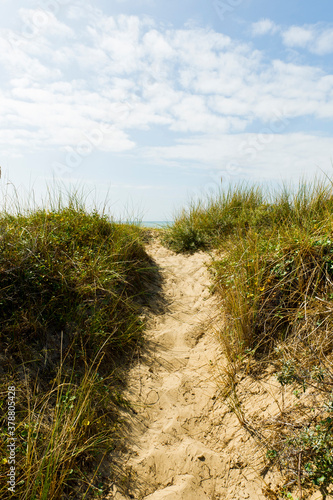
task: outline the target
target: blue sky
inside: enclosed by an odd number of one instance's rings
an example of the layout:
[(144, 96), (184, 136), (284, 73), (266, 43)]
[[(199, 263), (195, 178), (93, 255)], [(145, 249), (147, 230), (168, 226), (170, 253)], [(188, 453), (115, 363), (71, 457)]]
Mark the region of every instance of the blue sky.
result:
[(296, 182), (303, 176), (310, 179), (323, 172), (332, 176), (333, 140), (333, 4), (327, 1), (207, 0), (93, 0), (3, 0), (0, 6), (0, 163), (2, 167), (2, 187), (27, 192), (33, 187), (37, 199), (46, 194), (46, 187), (55, 181), (66, 187), (83, 186), (99, 204), (108, 196), (110, 209), (116, 217), (136, 215), (146, 220), (171, 220), (174, 210), (183, 206), (188, 200), (216, 190), (221, 182), (260, 181), (273, 185), (281, 181)]

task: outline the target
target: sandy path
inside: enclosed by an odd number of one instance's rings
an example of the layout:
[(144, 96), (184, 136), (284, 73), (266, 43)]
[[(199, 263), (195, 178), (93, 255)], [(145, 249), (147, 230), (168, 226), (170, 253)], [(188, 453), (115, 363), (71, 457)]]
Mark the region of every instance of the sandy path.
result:
[(234, 415), (229, 412), (219, 397), (218, 368), (223, 362), (220, 345), (214, 333), (218, 306), (208, 292), (209, 276), (205, 263), (209, 261), (209, 256), (201, 251), (191, 256), (177, 255), (162, 246), (156, 240), (149, 246), (148, 251), (159, 267), (163, 278), (163, 294), (166, 300), (165, 311), (150, 315), (146, 334), (148, 351), (131, 371), (129, 376), (130, 384), (126, 396), (131, 402), (136, 415), (132, 418), (131, 434), (126, 453), (120, 457), (124, 474), (121, 484), (114, 484), (108, 499), (121, 500), (190, 500), (264, 498), (252, 469), (247, 467), (242, 456), (242, 449), (248, 438), (240, 428)]

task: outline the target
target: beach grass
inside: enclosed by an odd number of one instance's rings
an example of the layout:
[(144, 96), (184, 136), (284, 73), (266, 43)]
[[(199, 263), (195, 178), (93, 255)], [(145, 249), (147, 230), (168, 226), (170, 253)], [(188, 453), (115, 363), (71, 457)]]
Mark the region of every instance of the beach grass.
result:
[(142, 230), (136, 225), (116, 223), (106, 214), (96, 209), (87, 210), (80, 195), (76, 192), (64, 196), (55, 192), (44, 206), (21, 207), (19, 201), (0, 212), (0, 322), (1, 326), (0, 397), (2, 410), (0, 443), (1, 459), (0, 498), (11, 498), (6, 479), (10, 464), (7, 445), (10, 441), (7, 416), (8, 387), (15, 387), (16, 486), (13, 498), (27, 499), (94, 498), (103, 494), (108, 478), (102, 477), (99, 467), (105, 456), (114, 448), (117, 441), (121, 439), (119, 409), (127, 404), (121, 395), (126, 379), (126, 366), (142, 343), (143, 322), (140, 315), (147, 291), (147, 285), (155, 272), (151, 260), (144, 250)]

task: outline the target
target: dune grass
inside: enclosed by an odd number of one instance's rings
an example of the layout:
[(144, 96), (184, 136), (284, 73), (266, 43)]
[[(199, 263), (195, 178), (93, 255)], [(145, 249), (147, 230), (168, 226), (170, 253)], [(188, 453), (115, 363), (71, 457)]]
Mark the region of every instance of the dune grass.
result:
[(281, 189), (270, 192), (258, 185), (236, 184), (220, 191), (204, 200), (190, 202), (188, 208), (184, 209), (174, 217), (174, 222), (164, 236), (164, 243), (177, 252), (192, 251), (219, 247), (222, 241), (233, 235), (245, 234), (249, 228), (260, 232), (266, 228), (275, 230), (276, 228), (291, 224), (296, 227), (306, 227), (310, 229), (317, 219), (322, 221), (327, 211), (331, 212), (333, 205), (333, 200), (330, 187), (324, 182), (315, 181), (313, 187), (303, 182), (297, 191), (293, 192), (285, 185)]
[(267, 453), (270, 463), (278, 465), (286, 476), (286, 483), (306, 487), (313, 483), (325, 493), (333, 480), (333, 400), (332, 396), (333, 382), (333, 315), (333, 183), (315, 180), (312, 184), (301, 183), (297, 191), (284, 188), (271, 194), (259, 186), (236, 185), (206, 200), (194, 203), (180, 213), (164, 237), (164, 243), (176, 251), (192, 252), (201, 249), (217, 248), (220, 255), (212, 264), (213, 288), (221, 297), (225, 327), (220, 337), (230, 364), (229, 374), (233, 374), (231, 385), (236, 386), (236, 373), (251, 365), (255, 374), (264, 373), (268, 364), (273, 365), (276, 377), (282, 388), (290, 384), (301, 399), (297, 411), (290, 408), (283, 418), (288, 425), (266, 429)]
[(6, 473), (9, 469), (7, 444), (9, 437), (6, 411), (8, 386), (16, 386), (16, 489), (13, 498), (32, 499), (89, 498), (101, 495), (106, 482), (97, 468), (104, 457), (114, 446), (119, 436), (119, 406), (126, 405), (120, 393), (124, 385), (126, 365), (142, 342), (143, 323), (140, 317), (142, 303), (146, 300), (147, 284), (155, 272), (142, 243), (142, 233), (139, 226), (115, 223), (107, 215), (94, 210), (87, 211), (76, 192), (67, 197), (53, 196), (46, 208), (21, 209), (18, 204), (14, 210), (3, 210), (0, 214), (0, 321), (1, 328), (0, 395), (2, 410), (0, 443), (1, 461), (0, 498), (9, 497)]

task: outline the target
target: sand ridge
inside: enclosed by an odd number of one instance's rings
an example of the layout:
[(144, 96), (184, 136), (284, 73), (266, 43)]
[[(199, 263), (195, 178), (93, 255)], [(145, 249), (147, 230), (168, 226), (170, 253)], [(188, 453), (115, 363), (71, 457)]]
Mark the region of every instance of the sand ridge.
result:
[(149, 354), (142, 357), (132, 368), (129, 375), (129, 386), (125, 395), (131, 403), (133, 411), (131, 426), (131, 434), (126, 450), (120, 457), (123, 474), (123, 481), (114, 481), (107, 500), (172, 500), (265, 499), (262, 491), (263, 481), (258, 477), (256, 463), (256, 450), (248, 433), (241, 428), (237, 419), (228, 409), (220, 397), (221, 368), (225, 362), (216, 333), (220, 306), (215, 298), (209, 294), (210, 279), (206, 264), (210, 262), (210, 256), (203, 252), (187, 255), (177, 254), (165, 248), (155, 239), (146, 249), (158, 266), (163, 278), (162, 292), (166, 305), (156, 313), (150, 313), (146, 335)]

